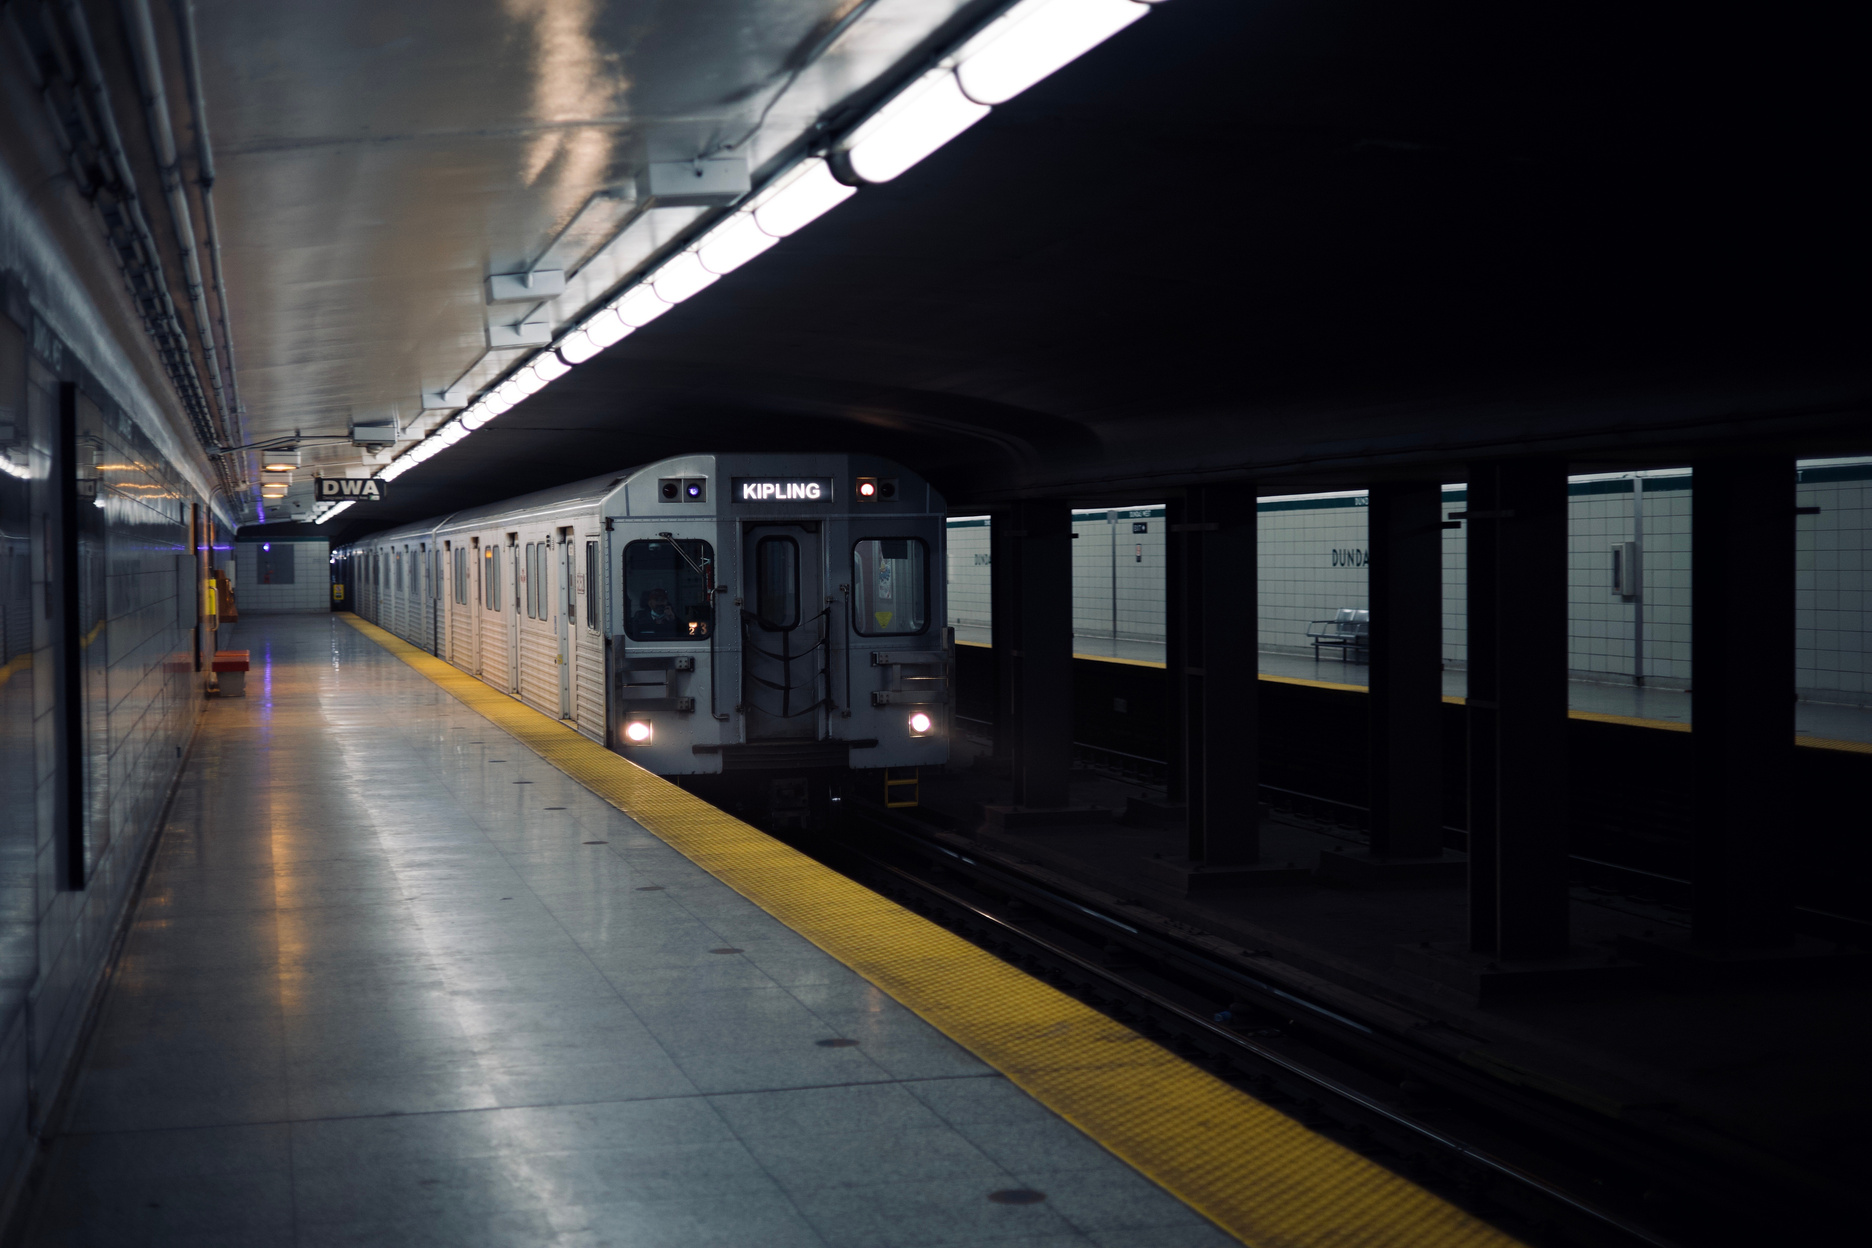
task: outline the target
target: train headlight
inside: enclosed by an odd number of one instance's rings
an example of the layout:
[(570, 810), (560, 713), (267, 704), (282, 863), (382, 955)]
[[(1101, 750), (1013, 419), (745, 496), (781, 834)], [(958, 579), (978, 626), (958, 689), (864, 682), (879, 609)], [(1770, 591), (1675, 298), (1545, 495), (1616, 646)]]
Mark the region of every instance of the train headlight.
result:
[(648, 722), (639, 720), (626, 723), (624, 730), (624, 737), (632, 744), (647, 744), (653, 737), (653, 726)]
[(929, 735), (934, 729), (934, 721), (930, 715), (921, 711), (916, 711), (910, 716), (908, 722), (911, 736), (920, 737)]

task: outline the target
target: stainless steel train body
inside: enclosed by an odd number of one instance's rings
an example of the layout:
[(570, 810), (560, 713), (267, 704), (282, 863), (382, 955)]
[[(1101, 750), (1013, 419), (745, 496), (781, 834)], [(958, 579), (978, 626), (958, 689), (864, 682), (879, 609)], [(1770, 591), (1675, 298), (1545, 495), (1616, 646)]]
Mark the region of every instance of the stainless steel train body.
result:
[(922, 478), (885, 460), (838, 454), (687, 455), (370, 536), (337, 552), (359, 614), (664, 776), (929, 766), (947, 760), (953, 662), (945, 620), (945, 502)]

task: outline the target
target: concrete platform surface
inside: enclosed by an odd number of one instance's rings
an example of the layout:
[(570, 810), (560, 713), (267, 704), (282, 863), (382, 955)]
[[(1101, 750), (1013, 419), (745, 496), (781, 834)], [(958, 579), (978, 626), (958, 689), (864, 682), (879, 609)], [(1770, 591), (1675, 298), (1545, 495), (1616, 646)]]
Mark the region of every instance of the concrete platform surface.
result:
[[(36, 1245), (684, 1245), (1001, 1245), (1201, 1248), (1235, 1241), (897, 1003), (335, 617), (273, 617), (244, 621), (237, 635), (254, 656), (246, 697), (212, 702), (79, 1080), (52, 1149), (26, 1241)], [(1000, 1203), (991, 1193), (1043, 1191), (1039, 1203)]]

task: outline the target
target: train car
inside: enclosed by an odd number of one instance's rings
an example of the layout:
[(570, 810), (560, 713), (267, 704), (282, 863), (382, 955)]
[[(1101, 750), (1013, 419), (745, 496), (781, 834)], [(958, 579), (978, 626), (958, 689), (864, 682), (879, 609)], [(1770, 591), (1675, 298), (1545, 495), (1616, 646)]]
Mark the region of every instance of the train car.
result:
[(887, 461), (853, 454), (686, 455), (372, 535), (342, 550), (361, 615), (652, 770), (703, 790), (732, 791), (738, 806), (765, 800), (773, 822), (798, 824), (838, 794), (841, 775), (939, 765), (948, 754), (954, 644), (945, 623), (945, 502), (921, 477)]

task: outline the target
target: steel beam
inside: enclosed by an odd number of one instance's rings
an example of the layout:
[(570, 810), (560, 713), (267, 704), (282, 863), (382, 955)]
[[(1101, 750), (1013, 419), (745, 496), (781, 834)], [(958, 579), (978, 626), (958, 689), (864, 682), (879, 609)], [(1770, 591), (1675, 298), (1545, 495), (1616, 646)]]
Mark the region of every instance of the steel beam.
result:
[(1518, 960), (1562, 955), (1569, 947), (1568, 866), (1566, 842), (1567, 610), (1567, 487), (1565, 462), (1553, 458), (1471, 464), (1466, 505), (1469, 684), (1467, 696), (1471, 945), (1477, 951)]
[(1369, 762), (1372, 852), (1373, 859), (1436, 857), (1442, 853), (1442, 615), (1441, 582), (1442, 539), (1441, 486), (1436, 482), (1392, 482), (1373, 485), (1369, 500), (1369, 596), (1371, 612), (1369, 722)]
[(1693, 649), (1692, 736), (1696, 823), (1691, 936), (1697, 945), (1719, 949), (1768, 948), (1792, 942), (1791, 849), (1778, 835), (1794, 748), (1795, 466), (1788, 457), (1762, 456), (1708, 458), (1694, 463), (1692, 533)]

